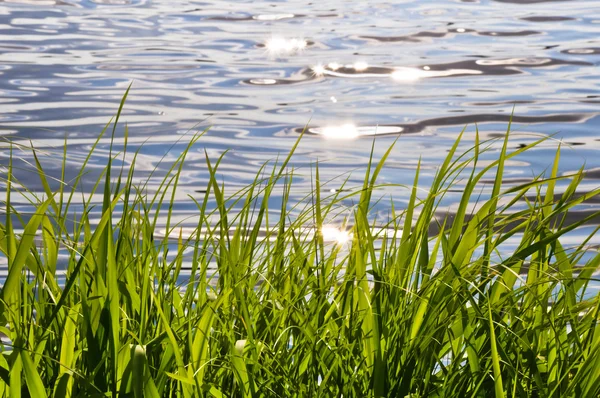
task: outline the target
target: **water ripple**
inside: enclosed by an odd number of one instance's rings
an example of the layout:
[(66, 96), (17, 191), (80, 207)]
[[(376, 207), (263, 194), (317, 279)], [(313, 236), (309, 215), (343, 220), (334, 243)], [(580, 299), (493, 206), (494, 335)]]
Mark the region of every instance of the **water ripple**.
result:
[[(391, 170), (382, 170), (383, 181), (410, 185), (420, 158), (423, 184), (428, 184), (457, 134), (468, 124), (466, 138), (475, 140), (474, 123), (486, 139), (502, 137), (512, 111), (515, 136), (510, 148), (519, 148), (538, 136), (556, 134), (548, 144), (530, 153), (529, 157), (506, 165), (507, 178), (517, 181), (548, 169), (554, 144), (560, 140), (570, 148), (562, 153), (565, 173), (585, 161), (589, 178), (597, 185), (600, 162), (597, 132), (600, 127), (598, 58), (600, 29), (595, 1), (554, 1), (550, 9), (544, 0), (504, 0), (471, 3), (436, 0), (429, 2), (394, 2), (379, 0), (367, 2), (234, 2), (215, 0), (171, 2), (163, 0), (0, 0), (0, 134), (24, 146), (31, 140), (49, 155), (43, 160), (50, 176), (60, 176), (54, 159), (62, 153), (63, 140), (68, 137), (69, 165), (77, 166), (117, 108), (119, 100), (130, 82), (134, 83), (121, 120), (127, 123), (131, 152), (143, 145), (136, 166), (142, 179), (155, 168), (158, 176), (167, 172), (167, 162), (176, 158), (193, 132), (211, 127), (191, 155), (177, 194), (182, 220), (195, 209), (187, 195), (198, 195), (209, 180), (203, 150), (215, 157), (230, 149), (222, 168), (223, 179), (234, 188), (249, 183), (261, 164), (284, 154), (308, 123), (308, 128), (293, 163), (301, 173), (291, 193), (292, 199), (301, 199), (311, 190), (310, 167), (318, 159), (323, 180), (327, 179), (335, 191), (348, 176), (350, 186), (362, 185), (361, 169), (367, 166), (373, 137), (377, 138), (374, 157), (380, 156), (396, 138), (401, 137), (389, 160)], [(22, 152), (16, 177), (44, 191), (28, 168), (35, 161)], [(91, 161), (91, 178), (98, 175), (111, 144), (102, 139)], [(402, 208), (409, 192), (391, 186), (380, 192), (395, 199), (397, 208)], [(386, 218), (390, 211), (389, 201), (382, 201), (374, 211)], [(7, 164), (10, 155), (5, 146), (0, 149), (0, 166)], [(116, 145), (124, 145), (123, 125), (117, 131)], [(127, 156), (123, 163), (130, 166), (133, 159)]]

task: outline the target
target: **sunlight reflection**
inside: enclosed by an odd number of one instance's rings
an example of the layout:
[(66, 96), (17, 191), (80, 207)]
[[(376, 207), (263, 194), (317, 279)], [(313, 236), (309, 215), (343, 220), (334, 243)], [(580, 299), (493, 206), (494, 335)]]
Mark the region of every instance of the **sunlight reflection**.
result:
[(293, 18), (296, 16), (293, 14), (261, 14), (259, 15), (253, 16), (253, 19), (264, 21), (274, 21), (284, 19)]
[(355, 125), (350, 123), (346, 124), (337, 126), (330, 126), (323, 128), (322, 133), (325, 137), (333, 139), (351, 139), (359, 137), (359, 132)]
[(360, 72), (365, 70), (368, 69), (369, 66), (368, 65), (366, 62), (355, 62), (353, 66), (356, 71)]
[(397, 81), (403, 81), (405, 82), (416, 81), (423, 77), (427, 76), (427, 73), (420, 69), (404, 67), (400, 67), (395, 70), (391, 75), (392, 78)]
[[(432, 66), (426, 65), (419, 67), (404, 67), (402, 66), (394, 67), (372, 66), (363, 61), (359, 61), (352, 64), (340, 64), (336, 62), (332, 62), (325, 64), (319, 64), (311, 68), (314, 75), (318, 77), (329, 76), (333, 77), (354, 78), (367, 78), (384, 76), (388, 76), (398, 82), (415, 82), (421, 79), (465, 75), (473, 75), (482, 74), (483, 71), (475, 69), (443, 69), (433, 70)], [(502, 64), (506, 63), (506, 60), (501, 60)], [(485, 60), (481, 62), (486, 62), (489, 60)], [(476, 62), (480, 63), (481, 59)], [(496, 60), (494, 62), (500, 62)]]
[(306, 39), (297, 38), (287, 39), (279, 36), (275, 36), (266, 41), (265, 46), (268, 52), (273, 55), (282, 54), (284, 53), (291, 54), (299, 52), (305, 49), (307, 45)]
[(403, 128), (399, 126), (380, 126), (376, 125), (368, 126), (356, 126), (350, 122), (342, 125), (334, 125), (323, 127), (314, 127), (307, 129), (310, 133), (322, 136), (329, 139), (343, 139), (348, 140), (355, 139), (362, 136), (389, 135), (392, 134), (398, 134), (402, 132)]
[(252, 84), (261, 85), (272, 85), (277, 84), (277, 80), (273, 79), (265, 78), (258, 78), (256, 79), (250, 79), (250, 81), (248, 81)]
[(315, 76), (320, 77), (322, 77), (325, 73), (325, 67), (321, 64), (319, 64), (311, 68)]
[(324, 241), (329, 242), (335, 242), (339, 244), (343, 244), (349, 241), (352, 237), (351, 231), (342, 230), (337, 227), (329, 225), (324, 225), (321, 229), (322, 236)]

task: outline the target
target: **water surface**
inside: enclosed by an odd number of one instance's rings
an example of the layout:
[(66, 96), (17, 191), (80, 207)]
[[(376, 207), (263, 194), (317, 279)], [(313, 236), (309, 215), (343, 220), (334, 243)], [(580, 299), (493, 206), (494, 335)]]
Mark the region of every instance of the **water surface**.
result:
[[(220, 176), (232, 190), (250, 182), (260, 165), (287, 152), (305, 126), (308, 130), (293, 162), (298, 171), (291, 199), (303, 198), (311, 189), (310, 167), (319, 160), (321, 177), (334, 191), (349, 176), (347, 187), (359, 186), (374, 138), (376, 159), (400, 136), (380, 182), (411, 184), (419, 158), (422, 163), (423, 185), (427, 185), (458, 133), (467, 125), (466, 140), (473, 142), (476, 124), (483, 139), (502, 137), (514, 109), (512, 149), (546, 135), (553, 139), (507, 164), (507, 184), (522, 183), (549, 168), (558, 141), (563, 143), (561, 174), (578, 169), (584, 163), (590, 172), (582, 190), (600, 186), (600, 9), (597, 1), (486, 0), (476, 1), (278, 1), (54, 0), (0, 0), (0, 133), (9, 139), (45, 150), (47, 172), (58, 175), (59, 167), (55, 159), (67, 137), (70, 164), (75, 171), (106, 122), (114, 115), (123, 92), (133, 82), (122, 120), (128, 124), (131, 147), (144, 143), (136, 166), (140, 181), (155, 168), (166, 170), (160, 159), (174, 160), (194, 131), (212, 127), (191, 152), (178, 194), (177, 220), (188, 220), (195, 207), (188, 195), (200, 199), (208, 179), (204, 149), (213, 159), (229, 148)], [(110, 142), (104, 139), (91, 161), (97, 171), (105, 164)], [(397, 187), (381, 191), (392, 196), (398, 208), (407, 202), (408, 190)], [(41, 191), (37, 176), (21, 168), (15, 174), (30, 186)], [(379, 217), (390, 217), (389, 199), (376, 207)], [(459, 191), (447, 197), (445, 210), (453, 211)], [(8, 150), (1, 149), (2, 164), (7, 164)], [(498, 144), (484, 158), (497, 157)], [(29, 160), (28, 154), (15, 154)]]

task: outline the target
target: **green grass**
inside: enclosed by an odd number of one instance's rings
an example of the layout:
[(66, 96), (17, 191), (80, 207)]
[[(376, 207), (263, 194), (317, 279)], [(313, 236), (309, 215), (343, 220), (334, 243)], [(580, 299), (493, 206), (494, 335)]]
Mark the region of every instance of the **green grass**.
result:
[[(295, 174), (289, 162), (298, 141), (285, 160), (258, 170), (255, 182), (232, 196), (226, 196), (218, 178), (219, 165), (228, 160), (205, 158), (211, 176), (204, 199), (197, 202), (199, 221), (195, 233), (184, 236), (171, 218), (175, 193), (187, 153), (201, 136), (194, 137), (173, 166), (155, 195), (147, 195), (144, 187), (134, 184), (134, 168), (116, 174), (112, 162), (124, 154), (113, 154), (94, 190), (105, 190), (101, 210), (84, 198), (83, 211), (74, 215), (73, 205), (81, 205), (80, 184), (88, 166), (84, 163), (77, 178), (54, 189), (36, 156), (35, 166), (46, 195), (43, 199), (28, 193), (37, 211), (27, 218), (11, 206), (11, 196), (26, 194), (27, 188), (13, 177), (11, 164), (3, 177), (6, 188), (6, 216), (0, 226), (0, 249), (8, 260), (9, 272), (1, 291), (0, 330), (9, 339), (0, 356), (0, 396), (240, 397), (596, 397), (600, 395), (600, 333), (598, 296), (587, 288), (600, 262), (600, 253), (586, 249), (588, 241), (568, 250), (560, 243), (563, 235), (598, 215), (564, 225), (567, 213), (600, 191), (581, 196), (575, 192), (584, 175), (583, 170), (568, 176), (558, 176), (559, 149), (551, 172), (520, 186), (503, 187), (504, 162), (535, 147), (540, 141), (509, 153), (507, 134), (498, 158), (484, 167), (478, 164), (479, 155), (493, 143), (476, 141), (467, 152), (459, 153), (459, 136), (427, 191), (420, 189), (418, 167), (406, 209), (395, 209), (395, 217), (376, 229), (369, 211), (378, 198), (377, 178), (390, 152), (369, 164), (362, 188), (323, 196), (318, 165), (314, 170), (314, 191), (298, 204), (288, 201)], [(318, 231), (352, 197), (356, 205), (345, 222), (352, 235), (347, 245), (328, 243)], [(435, 212), (446, 191), (459, 182), (464, 192), (454, 219), (440, 219)], [(489, 199), (480, 200), (475, 211), (468, 204), (477, 202), (483, 176), (496, 178)], [(56, 270), (60, 252), (66, 252), (66, 282), (59, 282)], [(162, 238), (155, 233), (159, 217), (171, 232)], [(509, 239), (519, 242), (510, 254), (498, 248)], [(191, 266), (191, 277), (183, 283), (180, 274), (185, 263)], [(561, 195), (553, 193), (558, 181), (569, 185)], [(217, 264), (218, 276), (212, 278), (208, 267)], [(25, 224), (24, 232), (16, 234), (14, 224)], [(280, 197), (277, 208), (268, 207)]]

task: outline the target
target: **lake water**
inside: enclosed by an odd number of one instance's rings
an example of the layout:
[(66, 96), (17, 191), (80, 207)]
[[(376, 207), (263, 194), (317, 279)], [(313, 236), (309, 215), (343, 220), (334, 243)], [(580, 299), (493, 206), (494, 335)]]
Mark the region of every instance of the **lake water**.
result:
[[(514, 107), (512, 149), (552, 134), (554, 138), (507, 165), (506, 184), (525, 182), (550, 167), (558, 140), (563, 142), (561, 174), (576, 170), (585, 162), (589, 174), (581, 189), (589, 190), (600, 186), (600, 5), (598, 1), (489, 0), (473, 1), (258, 1), (28, 0), (0, 1), (0, 133), (8, 139), (44, 150), (46, 172), (58, 174), (57, 157), (67, 136), (70, 171), (76, 168), (104, 125), (113, 116), (128, 85), (134, 82), (121, 120), (128, 124), (132, 149), (145, 142), (136, 166), (142, 180), (163, 158), (174, 160), (195, 130), (212, 127), (193, 149), (178, 194), (177, 220), (186, 220), (195, 207), (187, 195), (200, 199), (208, 177), (204, 159), (204, 149), (213, 159), (229, 148), (220, 175), (231, 191), (250, 182), (262, 163), (287, 153), (305, 125), (309, 127), (293, 161), (299, 175), (292, 191), (292, 199), (304, 197), (311, 189), (310, 166), (318, 159), (322, 181), (330, 181), (326, 189), (334, 189), (349, 177), (348, 187), (360, 186), (375, 135), (375, 157), (380, 157), (394, 140), (400, 137), (381, 177), (381, 183), (411, 184), (417, 163), (421, 157), (425, 187), (460, 131), (467, 125), (465, 149), (474, 141), (476, 123), (483, 139), (502, 137)], [(92, 172), (105, 165), (109, 141), (104, 139), (92, 159)], [(408, 190), (389, 187), (381, 192), (392, 196), (399, 209), (406, 201)], [(16, 170), (17, 177), (41, 192), (37, 177), (28, 170)], [(376, 208), (383, 217), (389, 217), (389, 199)], [(448, 196), (445, 208), (452, 210), (458, 197)], [(483, 158), (492, 160), (499, 152), (491, 150)], [(4, 145), (1, 163), (7, 163), (8, 151)], [(596, 210), (596, 204), (589, 204), (582, 211)], [(27, 153), (15, 153), (29, 161)], [(568, 238), (576, 245), (578, 235)]]

